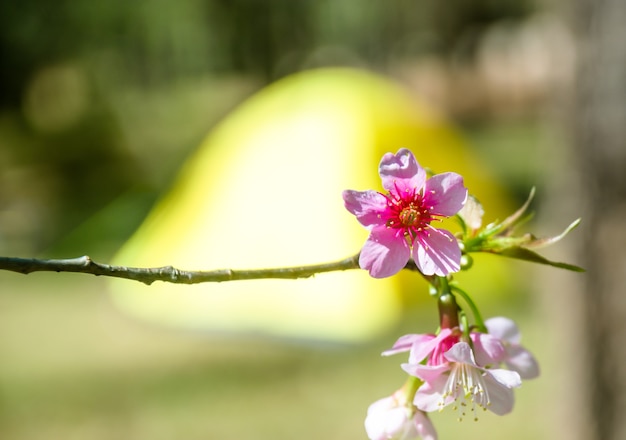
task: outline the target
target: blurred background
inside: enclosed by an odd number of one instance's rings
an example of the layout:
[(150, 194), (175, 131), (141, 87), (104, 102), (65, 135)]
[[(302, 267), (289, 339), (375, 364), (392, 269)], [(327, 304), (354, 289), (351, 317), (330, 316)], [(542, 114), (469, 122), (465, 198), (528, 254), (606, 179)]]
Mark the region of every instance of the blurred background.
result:
[[(525, 345), (539, 357), (544, 375), (518, 389), (516, 411), (502, 419), (486, 413), (479, 422), (457, 422), (451, 411), (432, 416), (441, 438), (462, 434), (466, 438), (625, 439), (624, 421), (617, 416), (626, 404), (623, 395), (626, 371), (623, 367), (624, 299), (618, 274), (625, 269), (623, 246), (625, 109), (624, 5), (619, 2), (514, 0), (386, 1), (200, 0), (123, 2), (11, 0), (0, 3), (0, 254), (8, 256), (68, 258), (85, 254), (107, 263), (141, 223), (156, 200), (166, 191), (184, 162), (216, 124), (252, 94), (289, 74), (325, 66), (346, 66), (375, 72), (405, 86), (411, 95), (452, 121), (478, 161), (485, 163), (514, 206), (523, 202), (533, 184), (539, 189), (534, 207), (540, 212), (528, 229), (543, 235), (554, 234), (581, 215), (584, 225), (545, 255), (589, 268), (583, 276), (511, 261), (514, 270), (524, 270), (505, 296), (479, 298), (484, 315), (507, 314), (521, 325)], [(81, 275), (40, 273), (25, 276), (0, 272), (0, 439), (266, 439), (364, 439), (363, 420), (368, 404), (393, 392), (404, 380), (396, 359), (381, 359), (378, 354), (404, 332), (428, 332), (436, 326), (431, 308), (409, 308), (395, 330), (358, 345), (316, 344), (253, 336), (239, 337), (176, 330), (134, 320), (111, 304), (105, 280)]]

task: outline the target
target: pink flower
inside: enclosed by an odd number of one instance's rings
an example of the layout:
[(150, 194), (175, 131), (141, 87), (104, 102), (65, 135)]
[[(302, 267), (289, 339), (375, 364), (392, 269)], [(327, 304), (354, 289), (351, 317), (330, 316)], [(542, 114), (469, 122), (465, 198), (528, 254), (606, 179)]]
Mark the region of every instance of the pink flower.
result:
[(461, 253), (456, 239), (449, 231), (432, 227), (431, 222), (456, 214), (463, 206), (467, 198), (467, 190), (464, 186), (462, 177), (455, 173), (447, 173), (439, 174), (427, 179), (425, 170), (420, 166), (411, 152), (406, 149), (400, 149), (397, 154), (387, 153), (382, 157), (379, 167), (379, 173), (384, 189), (388, 191), (387, 195), (371, 190), (365, 191), (344, 190), (343, 195), (344, 202), (348, 211), (356, 216), (358, 221), (369, 230), (370, 234), (360, 254), (360, 267), (369, 271), (370, 275), (376, 278), (388, 277), (400, 271), (407, 263), (412, 256), (418, 268), (423, 274), (444, 276), (460, 269)]
[[(504, 415), (512, 410), (514, 402), (513, 388), (519, 387), (521, 383), (520, 375), (516, 372), (502, 369), (493, 369), (482, 367), (477, 363), (472, 349), (467, 342), (459, 342), (442, 355), (447, 361), (438, 365), (428, 365), (408, 363), (401, 366), (408, 373), (421, 379), (425, 382), (418, 390), (415, 396), (414, 403), (420, 410), (428, 412), (441, 409), (451, 403), (455, 403), (455, 408), (459, 410), (461, 418), (466, 415), (465, 411), (470, 410), (477, 419), (477, 408), (488, 409), (499, 415)], [(483, 357), (488, 360), (492, 360), (497, 353), (483, 352)]]
[(502, 356), (498, 357), (495, 361), (502, 362), (511, 370), (516, 371), (520, 375), (522, 379), (532, 379), (539, 376), (539, 367), (537, 362), (533, 355), (520, 344), (521, 339), (521, 335), (515, 323), (510, 319), (503, 317), (495, 317), (484, 321), (489, 334), (500, 340), (504, 348), (504, 352)]
[(511, 411), (514, 403), (513, 389), (522, 383), (518, 372), (492, 368), (507, 358), (506, 348), (501, 339), (491, 334), (475, 332), (469, 334), (472, 346), (462, 340), (462, 333), (459, 328), (440, 330), (439, 335), (425, 334), (411, 334), (400, 337), (391, 349), (383, 352), (383, 356), (410, 351), (409, 362), (401, 366), (406, 372), (421, 379), (424, 383), (418, 390), (413, 401), (419, 410), (428, 412), (440, 409), (456, 401), (456, 407), (461, 409), (461, 417), (465, 415), (464, 410), (469, 409), (476, 415), (476, 408), (489, 409), (497, 414), (504, 414)]
[[(434, 366), (448, 362), (445, 353), (455, 345), (460, 342), (462, 333), (458, 327), (452, 329), (446, 328), (441, 330), (437, 335), (431, 334), (410, 334), (400, 337), (396, 342), (391, 349), (384, 351), (381, 355), (388, 356), (403, 352), (410, 351), (409, 364), (417, 364), (424, 363), (427, 365)], [(474, 351), (480, 365), (483, 366), (491, 366), (501, 361), (505, 356), (505, 348), (499, 339), (489, 334), (475, 332), (471, 332), (470, 338), (474, 347)]]
[(400, 391), (391, 396), (379, 400), (370, 405), (365, 422), (365, 428), (369, 439), (374, 440), (404, 440), (415, 439), (420, 437), (425, 440), (437, 440), (437, 434), (429, 418), (411, 404), (403, 401), (403, 395), (399, 395)]
[(410, 334), (400, 337), (396, 342), (391, 349), (384, 351), (381, 355), (388, 356), (403, 352), (410, 351), (409, 363), (421, 363), (425, 358), (428, 365), (436, 365), (442, 362), (441, 355), (460, 340), (460, 332), (456, 329), (442, 329), (438, 335), (430, 334)]

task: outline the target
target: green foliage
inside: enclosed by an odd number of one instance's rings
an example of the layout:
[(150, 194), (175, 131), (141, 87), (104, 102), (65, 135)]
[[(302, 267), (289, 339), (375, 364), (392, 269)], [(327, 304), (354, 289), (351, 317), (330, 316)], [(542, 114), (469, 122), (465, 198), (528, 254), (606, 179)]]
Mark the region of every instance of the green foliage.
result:
[(484, 212), (478, 201), (474, 198), (469, 198), (465, 208), (461, 212), (458, 217), (463, 229), (463, 249), (464, 253), (481, 252), (492, 253), (512, 258), (551, 266), (578, 272), (584, 272), (584, 269), (577, 266), (565, 263), (550, 261), (530, 249), (544, 247), (555, 243), (563, 238), (580, 224), (580, 219), (575, 220), (558, 236), (538, 238), (529, 233), (516, 235), (517, 228), (526, 222), (532, 217), (532, 213), (526, 213), (536, 191), (533, 187), (526, 202), (515, 212), (500, 222), (493, 222), (481, 229), (481, 220)]

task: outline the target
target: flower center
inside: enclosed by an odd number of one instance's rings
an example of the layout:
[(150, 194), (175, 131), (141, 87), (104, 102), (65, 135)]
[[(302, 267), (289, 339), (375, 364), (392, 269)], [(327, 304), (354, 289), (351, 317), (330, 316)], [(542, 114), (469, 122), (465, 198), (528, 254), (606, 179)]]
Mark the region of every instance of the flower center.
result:
[(405, 226), (413, 226), (420, 222), (420, 213), (419, 211), (412, 202), (408, 207), (402, 209), (398, 215), (400, 222)]
[(477, 407), (485, 411), (490, 404), (490, 400), (486, 385), (481, 371), (473, 366), (465, 363), (454, 363), (443, 393), (441, 405), (445, 406), (444, 402), (449, 397), (453, 397), (455, 402), (453, 409), (459, 411), (459, 420), (466, 416), (467, 409), (471, 410), (474, 416), (474, 421), (478, 420), (477, 413)]
[(422, 195), (413, 191), (406, 191), (402, 192), (398, 191), (398, 193), (386, 196), (387, 200), (387, 204), (390, 211), (390, 215), (386, 223), (387, 227), (399, 229), (405, 229), (405, 234), (414, 239), (417, 234), (427, 227), (434, 218), (430, 211), (429, 207), (424, 205), (424, 201)]

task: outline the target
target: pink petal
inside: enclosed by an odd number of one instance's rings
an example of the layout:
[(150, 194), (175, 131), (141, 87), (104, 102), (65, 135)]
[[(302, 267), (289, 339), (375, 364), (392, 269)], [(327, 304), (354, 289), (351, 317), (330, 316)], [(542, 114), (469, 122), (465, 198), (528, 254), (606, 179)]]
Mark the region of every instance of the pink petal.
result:
[(368, 415), (379, 412), (383, 412), (387, 410), (391, 409), (397, 406), (396, 401), (391, 395), (386, 397), (378, 400), (371, 404), (368, 408), (367, 413)]
[(457, 213), (463, 206), (467, 200), (468, 192), (464, 185), (462, 177), (458, 174), (449, 172), (435, 175), (426, 181), (424, 189), (424, 204), (431, 207), (431, 213), (444, 216), (451, 216)]
[(507, 359), (504, 361), (508, 368), (518, 373), (522, 379), (532, 379), (538, 377), (540, 373), (539, 365), (533, 355), (522, 346), (516, 345), (518, 346), (511, 346), (507, 347)]
[(432, 366), (428, 365), (409, 363), (404, 363), (400, 366), (405, 372), (422, 380), (429, 383), (435, 383), (439, 381), (440, 377), (450, 370), (451, 367), (449, 363), (441, 364)]
[(439, 334), (435, 337), (433, 337), (429, 340), (424, 340), (422, 344), (416, 344), (412, 347), (409, 359), (409, 363), (417, 364), (422, 362), (427, 356), (436, 351), (444, 339), (450, 336), (452, 330), (448, 328), (441, 330)]
[(394, 397), (388, 397), (374, 402), (368, 409), (367, 416), (365, 420), (365, 428), (369, 439), (374, 440), (403, 439), (407, 440), (416, 438), (420, 435), (423, 440), (436, 440), (437, 436), (432, 424), (426, 415), (420, 411), (414, 411), (406, 406), (400, 405)]
[(462, 363), (470, 365), (477, 367), (474, 356), (473, 352), (469, 344), (465, 342), (459, 342), (447, 351), (444, 355), (446, 359), (451, 362)]
[(345, 190), (342, 194), (345, 206), (348, 211), (354, 215), (361, 224), (369, 229), (374, 226), (384, 224), (386, 220), (384, 214), (387, 209), (387, 199), (381, 194), (375, 191), (363, 191)]
[(398, 435), (402, 436), (398, 438), (415, 438), (415, 427), (412, 421), (407, 418), (407, 409), (403, 407), (398, 407), (388, 411), (386, 415), (386, 423), (385, 436), (380, 438), (385, 440), (396, 437)]
[(506, 356), (506, 350), (500, 339), (490, 334), (480, 333), (472, 333), (471, 336), (473, 342), (475, 359), (478, 365), (483, 367), (490, 365), (499, 364)]
[(421, 412), (416, 412), (414, 417), (415, 425), (416, 429), (422, 440), (437, 440), (437, 434), (433, 424), (429, 418), (425, 414)]
[(387, 350), (382, 353), (383, 356), (388, 356), (403, 352), (409, 351), (414, 345), (420, 346), (424, 343), (429, 341), (435, 338), (435, 335), (425, 334), (408, 334), (403, 336), (402, 336), (396, 341), (391, 349)]
[(501, 385), (507, 388), (517, 388), (521, 386), (521, 377), (517, 372), (504, 369), (483, 369), (486, 373), (484, 377), (491, 377), (497, 382)]
[(521, 340), (521, 335), (518, 328), (514, 322), (514, 321), (504, 317), (495, 317), (486, 320), (485, 325), (489, 333), (490, 334), (504, 341), (515, 344), (519, 344)]
[(395, 274), (405, 267), (410, 257), (410, 249), (408, 244), (404, 238), (398, 230), (382, 226), (373, 228), (369, 237), (361, 251), (360, 255), (359, 264), (362, 269), (367, 269), (372, 277), (377, 278), (384, 278)]
[(449, 404), (454, 401), (454, 396), (447, 396), (444, 400), (443, 392), (447, 382), (447, 375), (441, 375), (435, 380), (430, 382), (426, 382), (418, 389), (413, 402), (416, 407), (421, 410), (426, 412), (439, 411), (444, 406)]
[(370, 405), (367, 412), (367, 416), (365, 420), (365, 428), (369, 438), (373, 440), (385, 440), (389, 438), (389, 434), (401, 430), (407, 420), (406, 415), (406, 408), (398, 407), (394, 397), (387, 397), (377, 401)]
[(489, 375), (485, 375), (484, 380), (489, 397), (490, 403), (488, 407), (489, 410), (498, 415), (504, 415), (512, 411), (514, 404), (514, 394), (512, 388), (503, 385)]
[(419, 165), (411, 151), (407, 149), (400, 149), (395, 155), (391, 153), (387, 153), (383, 156), (379, 165), (379, 174), (382, 180), (383, 188), (390, 192), (396, 194), (396, 184), (402, 190), (406, 189), (419, 190), (423, 187), (426, 180), (426, 171)]
[(424, 275), (434, 275), (443, 276), (460, 270), (460, 266), (461, 252), (457, 240), (450, 232), (434, 228), (430, 228), (417, 238), (414, 244), (413, 253), (413, 257), (417, 266)]

